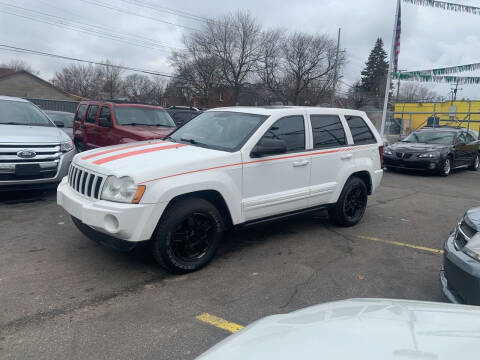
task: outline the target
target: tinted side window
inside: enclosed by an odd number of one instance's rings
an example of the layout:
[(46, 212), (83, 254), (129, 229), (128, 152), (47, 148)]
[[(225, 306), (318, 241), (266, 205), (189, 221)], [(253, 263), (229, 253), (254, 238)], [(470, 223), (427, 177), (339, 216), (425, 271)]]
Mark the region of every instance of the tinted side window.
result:
[(347, 122), (351, 131), (354, 143), (356, 145), (377, 143), (377, 142), (373, 134), (370, 129), (362, 118), (358, 116), (346, 116)]
[(105, 118), (109, 121), (111, 122), (111, 115), (110, 108), (106, 106), (103, 106), (101, 109), (101, 111), (99, 117), (101, 117)]
[(96, 115), (98, 111), (98, 105), (91, 105), (88, 109), (87, 118), (86, 116), (85, 122), (90, 123), (95, 123)]
[(285, 141), (287, 148), (287, 152), (291, 152), (305, 150), (305, 135), (304, 120), (303, 116), (290, 116), (278, 120), (269, 130), (265, 133), (264, 138), (275, 139), (281, 139)]
[(476, 141), (473, 135), (468, 133), (467, 133), (466, 137), (467, 139), (467, 143), (470, 143)]
[(78, 109), (77, 114), (75, 118), (75, 122), (76, 121), (80, 122), (82, 119), (86, 109), (86, 104), (83, 104), (78, 107)]
[(314, 148), (316, 149), (342, 146), (346, 144), (346, 138), (343, 126), (339, 117), (335, 115), (311, 115), (310, 118), (313, 132), (313, 136)]

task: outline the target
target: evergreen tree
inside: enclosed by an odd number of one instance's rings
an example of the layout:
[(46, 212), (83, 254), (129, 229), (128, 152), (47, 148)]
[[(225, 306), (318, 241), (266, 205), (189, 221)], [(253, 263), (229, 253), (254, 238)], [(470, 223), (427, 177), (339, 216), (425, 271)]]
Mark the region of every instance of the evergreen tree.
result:
[(372, 100), (371, 103), (373, 102), (378, 107), (384, 96), (389, 64), (387, 60), (387, 54), (384, 48), (384, 44), (382, 39), (378, 38), (369, 56), (365, 67), (361, 73), (362, 77), (359, 89), (365, 95)]

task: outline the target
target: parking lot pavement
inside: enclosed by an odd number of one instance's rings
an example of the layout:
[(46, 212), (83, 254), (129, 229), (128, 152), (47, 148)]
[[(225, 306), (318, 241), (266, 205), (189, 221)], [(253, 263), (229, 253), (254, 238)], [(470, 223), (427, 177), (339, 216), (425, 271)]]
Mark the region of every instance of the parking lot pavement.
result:
[(369, 201), (368, 210), (362, 222), (353, 228), (337, 228), (330, 225), (324, 213), (317, 214), (229, 233), (214, 261), (202, 271), (182, 276), (168, 275), (153, 262), (145, 248), (129, 254), (118, 253), (97, 246), (78, 232), (65, 212), (55, 204), (55, 191), (7, 194), (0, 192), (0, 246), (0, 352), (2, 359), (28, 358), (43, 359), (133, 359), (191, 359), (242, 326), (267, 315), (286, 312), (327, 301), (356, 297), (378, 297), (442, 301), (437, 274), (443, 261), (440, 252), (450, 230), (469, 207), (480, 204), (479, 182), (480, 172), (459, 171), (446, 178), (418, 174), (386, 173), (381, 188)]

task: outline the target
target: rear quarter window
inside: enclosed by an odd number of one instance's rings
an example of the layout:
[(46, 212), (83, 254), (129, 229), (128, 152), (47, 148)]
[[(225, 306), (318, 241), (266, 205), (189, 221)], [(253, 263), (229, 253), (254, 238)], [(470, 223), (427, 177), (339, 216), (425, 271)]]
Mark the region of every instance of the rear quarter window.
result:
[(355, 145), (370, 144), (376, 143), (377, 141), (375, 137), (370, 129), (362, 117), (356, 116), (352, 116), (346, 115), (346, 119), (351, 132), (353, 139)]

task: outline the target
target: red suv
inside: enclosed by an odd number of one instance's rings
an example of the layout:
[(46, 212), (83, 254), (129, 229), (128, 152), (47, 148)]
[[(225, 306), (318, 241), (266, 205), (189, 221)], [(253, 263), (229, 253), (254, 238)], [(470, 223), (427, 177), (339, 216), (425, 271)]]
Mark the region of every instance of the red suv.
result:
[(128, 103), (117, 103), (109, 101), (82, 101), (77, 108), (74, 119), (74, 142), (79, 152), (94, 148), (130, 142), (157, 139), (162, 139), (172, 132), (175, 128), (175, 124), (168, 112), (161, 107), (157, 106)]

